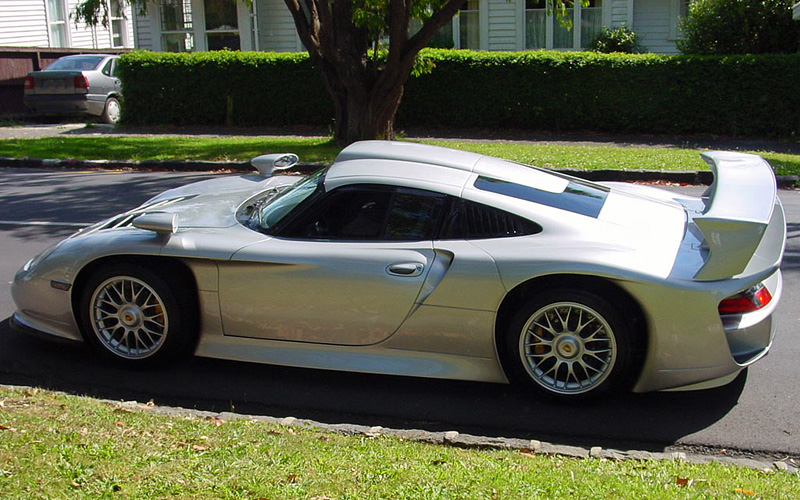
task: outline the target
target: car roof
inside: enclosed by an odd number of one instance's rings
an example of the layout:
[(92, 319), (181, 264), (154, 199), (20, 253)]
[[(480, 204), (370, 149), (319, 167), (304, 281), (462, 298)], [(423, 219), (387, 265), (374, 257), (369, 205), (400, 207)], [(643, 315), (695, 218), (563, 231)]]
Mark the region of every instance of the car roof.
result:
[(358, 183), (384, 183), (439, 191), (457, 196), (461, 195), (465, 186), (480, 176), (511, 182), (555, 193), (561, 193), (569, 182), (567, 178), (533, 167), (475, 153), (422, 144), (392, 141), (361, 141), (348, 146), (339, 154), (326, 175), (325, 184), (328, 190), (342, 185)]
[(83, 54), (74, 54), (60, 57), (59, 59), (73, 58), (88, 57), (99, 57), (103, 58), (108, 57), (120, 57), (117, 55), (112, 54), (96, 53), (85, 53)]

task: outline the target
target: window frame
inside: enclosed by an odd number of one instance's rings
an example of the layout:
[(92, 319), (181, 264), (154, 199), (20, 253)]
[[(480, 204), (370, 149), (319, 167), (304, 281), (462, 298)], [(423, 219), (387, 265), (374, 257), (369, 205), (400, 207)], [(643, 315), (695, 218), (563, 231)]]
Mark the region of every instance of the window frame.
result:
[[(279, 238), (301, 241), (350, 242), (373, 242), (377, 243), (398, 242), (433, 241), (440, 234), (443, 224), (451, 212), (452, 197), (439, 192), (416, 188), (384, 184), (368, 184), (350, 184), (342, 186), (327, 192), (314, 193), (296, 207), (272, 228), (274, 229), (268, 233)], [(389, 193), (389, 200), (381, 224), (380, 234), (376, 237), (354, 238), (327, 237), (321, 236), (317, 237), (300, 235), (300, 229), (308, 224), (315, 215), (316, 211), (324, 210), (339, 197), (349, 192), (354, 193), (385, 192)], [(420, 238), (393, 238), (387, 236), (388, 222), (393, 212), (397, 195), (409, 194), (421, 197), (436, 199), (439, 206), (434, 208), (434, 219), (432, 226), (428, 227), (425, 235)]]
[[(523, 50), (546, 50), (569, 51), (582, 51), (587, 49), (582, 46), (584, 42), (581, 27), (582, 11), (590, 9), (600, 9), (600, 22), (598, 26), (598, 32), (605, 26), (610, 26), (610, 0), (600, 0), (600, 7), (582, 7), (580, 0), (575, 0), (571, 8), (573, 24), (571, 32), (572, 36), (572, 43), (570, 47), (554, 47), (555, 31), (558, 21), (552, 7), (548, 10), (547, 3), (552, 4), (552, 0), (546, 0), (545, 8), (539, 9), (527, 9), (526, 0), (519, 0), (518, 4), (519, 20), (518, 29), (521, 34), (518, 49)], [(545, 47), (528, 47), (527, 32), (527, 17), (529, 11), (541, 11), (545, 11), (544, 19)], [(590, 40), (585, 42), (589, 44)]]
[[(452, 41), (450, 40), (453, 44), (452, 48), (460, 50), (487, 50), (489, 34), (488, 21), (489, 17), (488, 0), (474, 0), (477, 4), (477, 8), (473, 9), (466, 9), (462, 6), (459, 10), (453, 17), (450, 22), (440, 29), (440, 32), (448, 26), (451, 30)], [(478, 41), (473, 48), (463, 47), (461, 41), (461, 11), (469, 14), (473, 14), (477, 16), (478, 32)], [(469, 0), (465, 0), (463, 6), (467, 5)], [(413, 29), (418, 30), (420, 25)]]
[(109, 16), (109, 34), (111, 47), (116, 48), (122, 48), (127, 47), (129, 43), (129, 39), (127, 19), (125, 15), (124, 7), (119, 0), (108, 0)]
[[(161, 50), (172, 52), (194, 52), (197, 50), (196, 21), (195, 5), (193, 0), (158, 0), (158, 25), (160, 34)], [(183, 20), (183, 29), (165, 29), (164, 10), (165, 6), (165, 2), (175, 3), (175, 1), (180, 2), (184, 8), (189, 7), (188, 14), (185, 10), (182, 12)], [(187, 39), (191, 41), (191, 47), (181, 51), (174, 51), (166, 49), (167, 45), (166, 40), (173, 35), (184, 35), (184, 48)], [(188, 18), (188, 27), (187, 24), (187, 16)]]
[[(69, 14), (68, 5), (66, 0), (45, 0), (45, 8), (47, 27), (47, 33), (49, 46), (55, 48), (63, 48), (71, 46), (71, 35), (68, 22)], [(56, 27), (62, 29), (63, 41), (60, 36), (58, 41), (54, 40), (54, 35), (53, 28)], [(53, 12), (55, 6), (60, 12)], [(60, 13), (63, 19), (58, 18)]]

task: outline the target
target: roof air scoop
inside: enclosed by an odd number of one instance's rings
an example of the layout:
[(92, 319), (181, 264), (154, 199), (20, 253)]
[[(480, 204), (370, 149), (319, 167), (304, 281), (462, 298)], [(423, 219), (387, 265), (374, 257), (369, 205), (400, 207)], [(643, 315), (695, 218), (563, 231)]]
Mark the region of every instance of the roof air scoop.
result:
[(288, 169), (292, 167), (297, 163), (299, 159), (297, 155), (289, 153), (280, 153), (278, 154), (272, 154), (262, 155), (252, 159), (250, 163), (257, 169), (261, 176), (266, 177), (272, 176), (275, 171), (280, 171)]

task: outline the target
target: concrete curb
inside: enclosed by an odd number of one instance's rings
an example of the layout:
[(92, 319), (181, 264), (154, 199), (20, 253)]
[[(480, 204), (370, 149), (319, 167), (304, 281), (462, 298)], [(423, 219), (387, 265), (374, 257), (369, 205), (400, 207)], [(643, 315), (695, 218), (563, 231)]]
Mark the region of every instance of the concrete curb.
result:
[(360, 435), (372, 438), (388, 436), (432, 444), (445, 445), (469, 449), (499, 449), (518, 450), (522, 453), (534, 454), (555, 455), (585, 459), (628, 460), (666, 460), (700, 464), (713, 462), (766, 471), (780, 471), (800, 476), (800, 469), (792, 462), (698, 454), (679, 451), (653, 452), (630, 450), (605, 449), (598, 446), (588, 448), (556, 444), (535, 440), (513, 438), (477, 436), (456, 431), (435, 432), (416, 429), (394, 429), (377, 426), (371, 426), (348, 424), (332, 424), (292, 417), (255, 416), (228, 412), (216, 412), (195, 410), (178, 407), (155, 406), (134, 401), (100, 400), (117, 408), (133, 411), (140, 411), (174, 417), (191, 417), (229, 421), (245, 419), (251, 421), (306, 429), (310, 428), (343, 435)]
[[(0, 157), (0, 168), (65, 169), (92, 170), (96, 169), (158, 171), (205, 172), (229, 171), (234, 172), (253, 172), (254, 168), (247, 162), (174, 161), (158, 161), (154, 160), (138, 162), (130, 161), (20, 158)], [(584, 179), (597, 181), (652, 182), (663, 182), (679, 184), (710, 185), (713, 179), (711, 171), (661, 171), (639, 170), (595, 170), (559, 169), (558, 171)], [(779, 187), (790, 188), (800, 184), (800, 175), (788, 175), (786, 176), (776, 176)], [(325, 163), (311, 163), (301, 162), (293, 170), (304, 172), (311, 171), (326, 165)]]

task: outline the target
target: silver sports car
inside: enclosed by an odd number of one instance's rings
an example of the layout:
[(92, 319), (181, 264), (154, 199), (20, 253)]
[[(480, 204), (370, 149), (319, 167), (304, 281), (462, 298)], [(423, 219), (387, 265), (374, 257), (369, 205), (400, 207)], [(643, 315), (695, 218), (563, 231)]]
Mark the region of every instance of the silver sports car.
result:
[(545, 170), (477, 154), (409, 143), (366, 141), (345, 148), (330, 167), (304, 177), (285, 174), (297, 161), (295, 154), (265, 155), (252, 160), (259, 173), (208, 180), (164, 192), (137, 208), (84, 229), (26, 263), (16, 276), (11, 290), (18, 308), (12, 320), (18, 328), (87, 343), (111, 359), (135, 365), (166, 361), (183, 354), (314, 368), (521, 384), (555, 397), (576, 398), (613, 389), (640, 391), (707, 388), (724, 384), (769, 351), (775, 330), (772, 316), (782, 292), (780, 266), (786, 239), (785, 221), (771, 167), (758, 156), (723, 152), (703, 153), (716, 179), (701, 199), (649, 187), (618, 183), (593, 183)]

